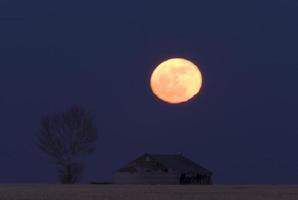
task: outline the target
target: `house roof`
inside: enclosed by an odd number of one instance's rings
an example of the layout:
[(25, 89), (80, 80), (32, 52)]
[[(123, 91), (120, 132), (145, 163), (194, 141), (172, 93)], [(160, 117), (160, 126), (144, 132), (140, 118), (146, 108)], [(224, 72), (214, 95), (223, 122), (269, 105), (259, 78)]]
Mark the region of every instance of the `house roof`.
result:
[(118, 172), (131, 172), (131, 173), (135, 172), (139, 168), (149, 169), (154, 171), (158, 170), (162, 170), (164, 171), (168, 170), (172, 170), (177, 172), (184, 173), (190, 172), (208, 174), (212, 174), (212, 172), (205, 168), (197, 164), (191, 160), (184, 156), (180, 154), (167, 155), (163, 154), (145, 154), (127, 164), (123, 167), (118, 170)]

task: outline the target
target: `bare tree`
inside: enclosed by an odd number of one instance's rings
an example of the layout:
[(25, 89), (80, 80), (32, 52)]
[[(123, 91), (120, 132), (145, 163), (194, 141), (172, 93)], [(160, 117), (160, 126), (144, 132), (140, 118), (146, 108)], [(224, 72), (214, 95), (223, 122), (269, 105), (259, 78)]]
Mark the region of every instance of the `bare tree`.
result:
[(41, 118), (41, 124), (38, 139), (38, 147), (49, 156), (52, 162), (54, 162), (58, 167), (58, 174), (62, 183), (71, 184), (78, 182), (84, 170), (84, 162), (82, 161), (82, 157), (91, 153), (94, 152), (96, 143), (97, 131), (92, 114), (80, 106), (74, 106), (62, 112), (59, 112), (46, 115)]

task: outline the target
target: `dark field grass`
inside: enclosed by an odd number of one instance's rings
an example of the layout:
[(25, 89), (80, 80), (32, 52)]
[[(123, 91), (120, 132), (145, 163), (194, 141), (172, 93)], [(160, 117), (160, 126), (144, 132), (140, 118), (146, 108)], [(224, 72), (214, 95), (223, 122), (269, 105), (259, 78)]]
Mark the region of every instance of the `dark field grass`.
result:
[(12, 185), (0, 185), (0, 200), (160, 200), (158, 199), (167, 200), (266, 200), (298, 200), (298, 186), (260, 186), (256, 185), (244, 186), (180, 186), (128, 185), (16, 185), (10, 184)]

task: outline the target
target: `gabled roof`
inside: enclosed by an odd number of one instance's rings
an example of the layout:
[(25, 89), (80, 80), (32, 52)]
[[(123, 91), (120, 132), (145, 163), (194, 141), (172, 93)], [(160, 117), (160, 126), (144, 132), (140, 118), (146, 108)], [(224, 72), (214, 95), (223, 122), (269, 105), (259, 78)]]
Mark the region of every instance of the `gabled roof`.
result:
[(212, 174), (212, 172), (201, 166), (197, 164), (191, 160), (180, 154), (169, 155), (159, 154), (144, 154), (133, 161), (129, 163), (117, 171), (120, 172), (129, 172), (133, 173), (133, 172), (137, 171), (137, 168), (143, 168), (153, 170), (155, 171), (160, 170), (164, 171), (171, 170), (181, 173), (185, 173), (190, 172), (208, 174)]
[(154, 154), (150, 156), (152, 156), (154, 160), (156, 160), (166, 167), (173, 170), (181, 172), (193, 172), (208, 173), (212, 173), (212, 172), (194, 162), (181, 154), (173, 155), (164, 155)]

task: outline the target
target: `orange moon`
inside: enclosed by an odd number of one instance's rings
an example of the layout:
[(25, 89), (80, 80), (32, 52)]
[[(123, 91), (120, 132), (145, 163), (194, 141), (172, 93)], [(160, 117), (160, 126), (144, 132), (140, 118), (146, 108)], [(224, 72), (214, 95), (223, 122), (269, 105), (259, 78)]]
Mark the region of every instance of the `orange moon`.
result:
[(163, 62), (156, 67), (151, 76), (150, 84), (153, 92), (158, 98), (168, 103), (175, 104), (182, 103), (187, 101), (191, 99), (197, 94), (198, 94), (201, 88), (202, 84), (202, 75), (199, 69), (195, 64), (188, 60), (181, 58), (173, 58)]

